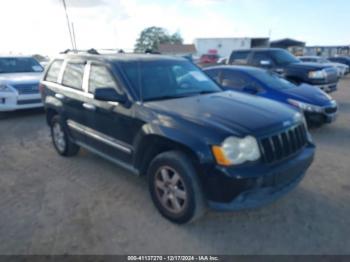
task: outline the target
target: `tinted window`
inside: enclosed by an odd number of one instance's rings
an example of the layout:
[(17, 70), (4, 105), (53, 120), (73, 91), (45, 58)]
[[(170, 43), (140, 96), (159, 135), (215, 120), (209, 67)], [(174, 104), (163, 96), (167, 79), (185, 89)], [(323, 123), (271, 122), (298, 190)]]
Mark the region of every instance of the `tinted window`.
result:
[(143, 101), (147, 101), (161, 99), (167, 99), (198, 95), (202, 93), (218, 92), (222, 90), (205, 74), (199, 69), (191, 63), (187, 61), (165, 60), (161, 60), (159, 61), (128, 62), (123, 63), (122, 67), (125, 72), (127, 77), (133, 88), (138, 95)]
[(51, 65), (47, 73), (45, 80), (47, 81), (54, 82), (56, 83), (58, 79), (58, 76), (60, 72), (63, 61), (61, 60), (55, 60)]
[(260, 66), (262, 61), (265, 61), (271, 63), (269, 64), (273, 64), (273, 62), (269, 54), (264, 52), (255, 52), (253, 58), (253, 62), (252, 60), (253, 65), (258, 65)]
[(297, 58), (287, 51), (285, 50), (272, 50), (274, 51), (270, 51), (271, 55), (274, 59), (275, 62), (279, 65), (287, 65), (293, 63), (297, 63), (301, 61), (297, 59)]
[(119, 91), (118, 87), (110, 72), (105, 66), (99, 65), (91, 65), (90, 75), (89, 80), (89, 92), (94, 93), (95, 90), (101, 88), (114, 88), (118, 91)]
[(221, 83), (223, 87), (226, 87), (236, 89), (241, 89), (245, 87), (249, 84), (249, 80), (243, 75), (241, 73), (235, 72), (231, 70), (224, 70), (222, 74), (222, 79)]
[(250, 72), (250, 76), (251, 75), (261, 82), (265, 84), (267, 86), (274, 89), (288, 89), (296, 87), (295, 85), (283, 78), (277, 74), (269, 71), (259, 70), (254, 71)]
[(301, 61), (306, 62), (312, 62), (312, 59), (308, 58), (300, 58)]
[(239, 52), (233, 52), (232, 56), (231, 57), (231, 61), (230, 61), (231, 63), (242, 64), (247, 64), (248, 57), (250, 53), (249, 51), (243, 51)]
[(68, 63), (65, 69), (64, 75), (63, 76), (63, 80), (62, 84), (66, 86), (81, 90), (82, 88), (82, 86), (84, 71), (85, 64), (81, 63)]
[(216, 82), (219, 83), (220, 83), (220, 77), (219, 79), (220, 70), (216, 69), (212, 69), (214, 70), (206, 70), (205, 73)]
[(43, 68), (34, 58), (28, 57), (3, 57), (1, 58), (0, 59), (0, 73), (13, 73), (32, 72), (43, 72)]

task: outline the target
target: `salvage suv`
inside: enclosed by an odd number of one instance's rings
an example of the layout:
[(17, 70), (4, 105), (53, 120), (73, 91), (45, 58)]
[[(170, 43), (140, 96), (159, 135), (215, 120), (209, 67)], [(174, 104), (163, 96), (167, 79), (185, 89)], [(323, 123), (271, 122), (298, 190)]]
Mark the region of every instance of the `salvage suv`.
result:
[(154, 55), (119, 54), (115, 55), (100, 55), (94, 51), (95, 55), (83, 53), (75, 54), (67, 54), (51, 62), (41, 82), (41, 90), (55, 149), (61, 156), (72, 156), (78, 153), (81, 146), (125, 168), (135, 174), (147, 176), (151, 197), (155, 205), (163, 216), (175, 223), (186, 223), (199, 217), (208, 207), (220, 210), (234, 210), (257, 207), (275, 200), (295, 187), (301, 180), (313, 160), (315, 148), (305, 125), (304, 117), (295, 110), (277, 102), (231, 91), (223, 91), (197, 67), (185, 59)]
[(257, 49), (238, 50), (232, 52), (229, 60), (229, 64), (234, 65), (246, 65), (258, 67), (274, 71), (284, 77), (288, 80), (296, 84), (300, 84), (305, 83), (317, 87), (326, 92), (332, 92), (336, 91), (339, 78), (337, 69), (330, 65), (324, 65), (316, 63), (307, 63), (303, 62), (284, 49), (272, 48), (255, 48)]

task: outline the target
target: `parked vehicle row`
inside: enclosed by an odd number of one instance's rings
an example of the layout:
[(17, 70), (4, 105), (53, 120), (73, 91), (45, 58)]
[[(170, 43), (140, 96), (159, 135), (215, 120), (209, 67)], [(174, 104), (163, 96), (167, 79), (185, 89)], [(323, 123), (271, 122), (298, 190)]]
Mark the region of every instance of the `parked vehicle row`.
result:
[(290, 81), (296, 84), (300, 84), (305, 83), (319, 88), (327, 92), (331, 92), (336, 91), (338, 79), (338, 71), (332, 66), (315, 63), (306, 63), (302, 62), (287, 51), (283, 49), (271, 48), (266, 49), (254, 49), (233, 51), (229, 60), (229, 64), (236, 65), (247, 65), (271, 70), (281, 75)]
[[(312, 163), (315, 149), (307, 125), (329, 123), (335, 120), (337, 113), (337, 102), (320, 89), (335, 91), (338, 79), (337, 70), (329, 64), (303, 63), (283, 49), (252, 49), (234, 51), (228, 61), (231, 65), (210, 67), (202, 71), (187, 59), (145, 54), (125, 54), (101, 55), (96, 51), (85, 54), (66, 54), (53, 60), (46, 68), (45, 74), (39, 63), (29, 57), (8, 57), (0, 59), (0, 103), (0, 111), (20, 109), (20, 101), (30, 101), (41, 92), (40, 103), (27, 103), (28, 108), (44, 105), (54, 147), (61, 156), (74, 156), (83, 147), (125, 168), (135, 174), (147, 176), (152, 200), (161, 214), (175, 223), (185, 223), (200, 217), (207, 207), (219, 210), (237, 210), (261, 206), (277, 199), (297, 186)], [(23, 94), (20, 84), (37, 86)], [(38, 88), (38, 77), (43, 77)]]

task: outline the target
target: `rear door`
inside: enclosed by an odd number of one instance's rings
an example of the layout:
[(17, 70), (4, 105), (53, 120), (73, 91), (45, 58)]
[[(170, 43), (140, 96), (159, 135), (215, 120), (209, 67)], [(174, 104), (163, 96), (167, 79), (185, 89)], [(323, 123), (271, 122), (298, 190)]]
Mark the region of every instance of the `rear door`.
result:
[(70, 129), (71, 134), (74, 139), (84, 143), (85, 139), (85, 135), (82, 126), (86, 125), (87, 120), (83, 105), (86, 101), (87, 97), (87, 94), (83, 88), (84, 73), (86, 64), (86, 62), (82, 60), (70, 60), (65, 62), (64, 69), (61, 76), (61, 79), (59, 79), (60, 84), (60, 88), (56, 92), (55, 97), (63, 103), (63, 111), (62, 113)]

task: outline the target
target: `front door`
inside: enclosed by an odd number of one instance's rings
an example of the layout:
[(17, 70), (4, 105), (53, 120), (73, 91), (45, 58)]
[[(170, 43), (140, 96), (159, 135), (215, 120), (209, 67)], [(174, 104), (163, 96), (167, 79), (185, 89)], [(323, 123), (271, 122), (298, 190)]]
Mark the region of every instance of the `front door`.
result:
[(106, 65), (94, 63), (88, 64), (89, 71), (88, 84), (89, 100), (85, 105), (86, 109), (92, 117), (89, 117), (89, 126), (91, 134), (87, 139), (88, 142), (92, 147), (109, 156), (125, 163), (130, 164), (132, 160), (132, 155), (133, 151), (132, 142), (134, 134), (135, 125), (133, 115), (133, 108), (122, 105), (115, 102), (101, 101), (94, 99), (93, 95), (96, 89), (101, 88), (114, 88), (117, 92), (122, 94), (124, 92), (118, 84), (117, 80), (113, 75), (111, 70)]

